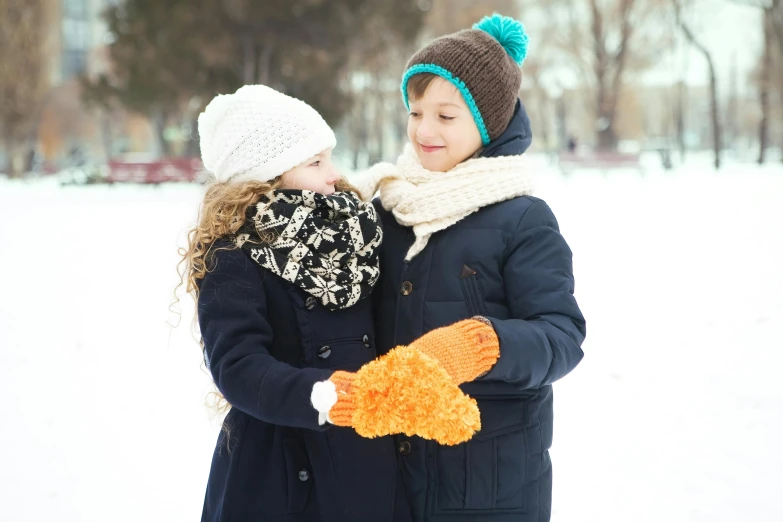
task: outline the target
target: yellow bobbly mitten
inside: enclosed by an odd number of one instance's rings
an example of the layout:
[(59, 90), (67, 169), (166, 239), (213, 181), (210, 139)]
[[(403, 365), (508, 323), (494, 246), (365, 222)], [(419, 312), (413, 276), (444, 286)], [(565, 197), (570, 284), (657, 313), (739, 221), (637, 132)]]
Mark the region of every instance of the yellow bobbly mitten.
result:
[(337, 371), (326, 381), (316, 383), (311, 398), (314, 407), (319, 411), (320, 419), (341, 426), (351, 426), (361, 436), (371, 438), (393, 434), (415, 435), (449, 446), (469, 440), (481, 427), (479, 410), (475, 400), (465, 395), (438, 362), (418, 349), (408, 346), (399, 346), (380, 358), (365, 365), (355, 373)]

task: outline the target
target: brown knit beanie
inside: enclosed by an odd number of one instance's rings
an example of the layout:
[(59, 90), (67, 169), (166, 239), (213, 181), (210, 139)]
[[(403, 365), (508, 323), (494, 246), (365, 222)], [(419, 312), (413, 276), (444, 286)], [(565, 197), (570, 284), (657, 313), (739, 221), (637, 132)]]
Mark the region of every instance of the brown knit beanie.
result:
[(471, 29), (440, 37), (419, 50), (408, 62), (401, 86), (404, 104), (409, 109), (407, 86), (409, 80), (414, 74), (429, 73), (437, 75), (451, 82), (461, 93), (471, 111), (482, 138), (484, 146), (501, 135), (508, 125), (513, 115), (521, 83), (521, 66), (527, 54), (528, 37), (521, 22), (509, 17), (494, 14), (484, 18)]

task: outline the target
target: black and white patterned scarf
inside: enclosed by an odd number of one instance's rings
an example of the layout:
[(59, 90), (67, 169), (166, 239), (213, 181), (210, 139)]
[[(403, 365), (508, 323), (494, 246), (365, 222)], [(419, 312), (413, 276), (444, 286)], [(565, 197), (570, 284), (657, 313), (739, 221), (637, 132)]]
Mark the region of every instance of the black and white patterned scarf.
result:
[(309, 191), (282, 189), (273, 191), (248, 208), (245, 223), (235, 237), (236, 244), (260, 265), (319, 299), (326, 308), (333, 310), (350, 307), (369, 295), (379, 276), (378, 248), (382, 240), (382, 230), (378, 216), (372, 204), (363, 202), (354, 193), (338, 192), (328, 196)]

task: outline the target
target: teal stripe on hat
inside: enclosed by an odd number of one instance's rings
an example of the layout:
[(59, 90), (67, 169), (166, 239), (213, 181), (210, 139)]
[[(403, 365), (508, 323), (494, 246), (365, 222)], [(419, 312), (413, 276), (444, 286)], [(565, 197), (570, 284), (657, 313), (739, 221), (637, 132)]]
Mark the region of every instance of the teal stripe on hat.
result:
[(409, 80), (413, 75), (421, 73), (432, 73), (448, 81), (452, 84), (460, 91), (472, 114), (481, 136), (483, 146), (488, 145), (491, 141), (483, 120), (482, 116), (472, 95), (463, 81), (456, 77), (450, 72), (444, 68), (435, 64), (417, 64), (408, 69), (404, 74), (401, 85), (403, 100), (406, 109), (410, 110), (407, 89), (407, 85)]

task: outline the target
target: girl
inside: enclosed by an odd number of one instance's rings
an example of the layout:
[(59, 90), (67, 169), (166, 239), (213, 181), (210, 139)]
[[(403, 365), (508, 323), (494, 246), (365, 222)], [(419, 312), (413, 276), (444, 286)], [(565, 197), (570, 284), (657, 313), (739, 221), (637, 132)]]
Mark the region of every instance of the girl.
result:
[[(528, 39), (520, 22), (494, 14), (467, 30), (439, 38), (417, 52), (408, 63), (402, 82), (403, 101), (409, 110), (408, 145), (396, 165), (380, 164), (371, 169), (362, 193), (369, 198), (380, 188), (380, 199), (375, 201), (386, 234), (381, 253), (382, 275), (373, 295), (379, 352), (425, 335), (422, 340), (465, 339), (464, 333), (482, 320), (488, 323), (499, 341), (499, 356), (484, 375), (449, 371), (457, 383), (471, 381), (462, 388), (478, 400), (483, 428), (470, 442), (449, 447), (415, 437), (398, 437), (406, 486), (415, 521), (542, 522), (550, 520), (552, 473), (549, 455), (553, 426), (552, 383), (570, 372), (581, 360), (586, 323), (575, 301), (571, 251), (560, 233), (555, 217), (545, 202), (531, 196), (531, 182), (521, 156), (531, 142), (530, 124), (518, 96)], [(445, 367), (470, 365), (487, 358), (484, 346), (456, 341), (427, 352)]]
[[(362, 202), (330, 162), (336, 136), (322, 118), (309, 105), (261, 85), (241, 87), (235, 94), (215, 97), (198, 119), (204, 165), (217, 179), (207, 190), (197, 226), (189, 233), (189, 246), (184, 257), (188, 289), (195, 295), (206, 363), (220, 392), (231, 405), (215, 449), (202, 516), (202, 521), (410, 521), (410, 512), (399, 478), (396, 446), (389, 433), (414, 433), (451, 444), (468, 439), (480, 427), (476, 402), (464, 396), (445, 369), (414, 345), (400, 348), (377, 362), (370, 299), (366, 299), (379, 276), (378, 249), (383, 235), (374, 206)], [(490, 353), (498, 344), (488, 325), (468, 333), (468, 342), (481, 335)], [(479, 374), (489, 366), (475, 365)], [(319, 386), (327, 395), (319, 398)]]
[(217, 387), (232, 407), (227, 415), (213, 457), (202, 517), (202, 521), (408, 521), (411, 516), (398, 482), (396, 446), (391, 438), (362, 439), (353, 430), (323, 426), (309, 400), (313, 385), (332, 376), (336, 369), (355, 370), (377, 356), (369, 294), (378, 276), (377, 250), (382, 235), (374, 207), (361, 202), (330, 161), (336, 136), (316, 111), (304, 103), (263, 86), (244, 86), (234, 94), (216, 97), (198, 119), (204, 165), (217, 179), (208, 188), (184, 258), (188, 287), (196, 296), (205, 360)]

